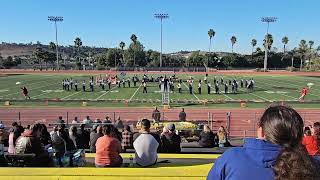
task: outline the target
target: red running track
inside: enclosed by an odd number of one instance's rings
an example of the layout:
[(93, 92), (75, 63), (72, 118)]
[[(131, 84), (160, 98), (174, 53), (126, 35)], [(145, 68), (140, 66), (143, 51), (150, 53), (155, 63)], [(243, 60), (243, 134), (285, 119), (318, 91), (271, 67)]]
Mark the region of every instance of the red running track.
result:
[[(153, 108), (51, 108), (12, 108), (0, 108), (0, 119), (6, 126), (10, 126), (11, 123), (18, 120), (20, 115), (20, 123), (25, 126), (40, 120), (46, 124), (53, 123), (61, 116), (70, 123), (76, 115), (82, 121), (88, 114), (93, 120), (97, 118), (103, 119), (108, 115), (112, 120), (119, 117), (126, 123), (136, 123), (139, 119), (144, 118), (151, 119)], [(241, 137), (255, 136), (258, 121), (264, 109), (223, 109), (201, 108), (189, 108), (185, 110), (187, 114), (187, 120), (197, 123), (208, 123), (208, 120), (213, 120), (209, 124), (214, 131), (220, 126), (227, 126), (227, 113), (231, 111), (229, 131), (230, 136)], [(298, 111), (303, 118), (307, 126), (319, 120), (320, 110), (314, 109), (298, 109)], [(168, 121), (177, 121), (180, 108), (164, 110), (159, 108), (163, 120)]]

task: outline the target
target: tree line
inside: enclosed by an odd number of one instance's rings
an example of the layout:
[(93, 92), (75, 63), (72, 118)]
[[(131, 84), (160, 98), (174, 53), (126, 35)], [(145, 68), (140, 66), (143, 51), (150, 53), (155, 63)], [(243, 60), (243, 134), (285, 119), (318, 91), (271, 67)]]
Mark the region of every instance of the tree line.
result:
[[(266, 35), (262, 43), (262, 47), (257, 47), (258, 41), (253, 38), (250, 43), (252, 48), (251, 55), (243, 55), (233, 52), (237, 42), (237, 37), (234, 35), (230, 37), (231, 52), (225, 53), (214, 52), (211, 48), (213, 39), (216, 33), (213, 29), (209, 29), (208, 33), (209, 41), (209, 52), (195, 51), (189, 53), (173, 54), (163, 54), (163, 66), (172, 67), (200, 67), (223, 68), (263, 68), (264, 52), (268, 48), (268, 68), (285, 68), (290, 67), (314, 69), (318, 67), (320, 46), (314, 47), (314, 41), (301, 40), (297, 47), (290, 50), (286, 48), (290, 39), (286, 36), (282, 38), (283, 48), (280, 50), (272, 46), (274, 41), (271, 34)], [(160, 52), (152, 50), (146, 50), (144, 46), (135, 34), (130, 35), (130, 44), (128, 45), (121, 41), (118, 46), (113, 48), (101, 48), (97, 50), (84, 46), (80, 37), (75, 38), (73, 46), (70, 46), (67, 58), (59, 48), (59, 61), (63, 68), (65, 60), (74, 64), (76, 69), (81, 69), (83, 65), (91, 65), (96, 69), (105, 69), (109, 67), (159, 67), (160, 63)], [(56, 48), (55, 43), (51, 42), (46, 46), (39, 44), (34, 50), (30, 59), (35, 64), (44, 65), (57, 63), (55, 54)], [(9, 57), (3, 61), (0, 54), (2, 66), (8, 67), (16, 65), (15, 58)]]

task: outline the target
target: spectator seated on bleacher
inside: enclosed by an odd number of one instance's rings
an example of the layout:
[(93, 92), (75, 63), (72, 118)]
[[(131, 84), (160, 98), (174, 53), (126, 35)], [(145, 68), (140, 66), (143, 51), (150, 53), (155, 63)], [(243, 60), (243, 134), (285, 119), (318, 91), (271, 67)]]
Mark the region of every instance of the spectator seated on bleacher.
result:
[(62, 167), (64, 166), (62, 162), (62, 158), (64, 157), (65, 153), (70, 152), (75, 150), (76, 148), (73, 142), (70, 138), (68, 132), (66, 132), (64, 124), (59, 124), (55, 130), (51, 133), (52, 147), (53, 148), (55, 153), (55, 157), (58, 162), (58, 164)]
[(257, 139), (251, 138), (245, 139), (243, 147), (236, 147), (228, 150), (214, 162), (214, 164), (207, 177), (207, 180), (227, 179), (230, 180), (248, 179), (253, 180), (270, 179), (281, 180), (279, 179), (294, 180), (313, 180), (320, 179), (319, 162), (308, 155), (301, 143), (303, 136), (303, 120), (297, 112), (291, 108), (283, 106), (274, 106), (268, 108), (261, 117), (257, 131), (258, 137)]
[(218, 147), (230, 147), (231, 145), (227, 138), (227, 134), (224, 127), (222, 126), (220, 126), (217, 133), (217, 141)]
[(114, 125), (117, 129), (121, 131), (124, 127), (123, 123), (120, 117), (120, 115), (115, 122)]
[(57, 124), (65, 124), (65, 122), (62, 117), (63, 116), (59, 116), (57, 122)]
[(19, 154), (35, 154), (34, 158), (32, 158), (32, 160), (26, 164), (28, 166), (45, 167), (50, 165), (51, 161), (51, 160), (47, 151), (44, 147), (40, 140), (41, 130), (41, 125), (39, 124), (35, 124), (30, 127), (30, 129), (28, 129), (17, 139), (16, 144), (16, 153)]
[(92, 124), (94, 122), (89, 118), (91, 117), (87, 116), (86, 117), (83, 121), (82, 123), (85, 124)]
[(161, 145), (160, 137), (156, 134), (150, 133), (150, 129), (151, 125), (150, 121), (147, 119), (142, 119), (141, 122), (141, 130), (133, 136), (134, 141), (133, 145), (135, 150), (135, 160), (137, 165), (144, 167), (150, 166), (156, 164), (157, 160), (157, 150), (161, 148), (160, 143)]
[(90, 147), (90, 151), (93, 153), (97, 152), (96, 151), (96, 143), (97, 139), (103, 136), (102, 127), (101, 125), (94, 125), (91, 133), (90, 134), (90, 143), (89, 141)]
[(309, 155), (316, 156), (314, 155), (319, 155), (319, 149), (316, 137), (312, 135), (311, 129), (309, 127), (305, 127), (303, 141), (302, 139), (302, 143), (306, 149)]
[(78, 117), (74, 117), (74, 121), (73, 119), (72, 124), (79, 124), (80, 122), (79, 123)]
[(10, 129), (9, 138), (9, 144), (8, 153), (13, 154), (15, 154), (16, 153), (15, 146), (16, 141), (21, 135), (24, 131), (24, 128), (16, 123), (13, 123), (12, 126), (14, 126)]
[(123, 160), (121, 156), (120, 155), (121, 149), (121, 145), (120, 141), (116, 138), (113, 137), (112, 134), (113, 129), (111, 124), (108, 124), (103, 126), (103, 134), (105, 135), (99, 138), (98, 139), (96, 143), (96, 152), (95, 163), (96, 167), (118, 167), (122, 165)]
[(211, 130), (208, 125), (204, 125), (203, 130), (200, 134), (199, 137), (199, 144), (201, 147), (210, 148), (216, 146), (216, 145), (215, 141), (216, 137)]
[(0, 126), (0, 144), (2, 144), (6, 147), (10, 146), (9, 145), (9, 131), (8, 133), (5, 129), (5, 127), (2, 123), (1, 121)]
[(89, 149), (90, 133), (89, 131), (85, 129), (86, 124), (81, 124), (79, 129), (78, 129), (77, 133), (79, 140), (77, 142), (77, 148), (80, 149)]
[(181, 137), (175, 133), (175, 125), (173, 124), (168, 124), (168, 128), (167, 126), (168, 132), (166, 133), (162, 133), (160, 139), (161, 137), (162, 148), (162, 152), (167, 153), (180, 153), (181, 151), (180, 142), (181, 144)]
[(121, 144), (123, 152), (126, 152), (127, 149), (132, 149), (133, 147), (133, 133), (131, 131), (129, 126), (127, 124), (126, 126), (125, 124), (124, 129), (122, 133), (122, 139)]
[(44, 148), (48, 149), (48, 147), (50, 147), (52, 143), (50, 134), (49, 133), (45, 124), (40, 124), (41, 128), (40, 126), (41, 129), (39, 130), (41, 131), (40, 136), (41, 143), (46, 147)]
[(80, 139), (77, 133), (77, 127), (73, 126), (70, 126), (69, 129), (69, 136), (73, 143), (76, 148), (77, 146), (77, 144), (79, 144)]

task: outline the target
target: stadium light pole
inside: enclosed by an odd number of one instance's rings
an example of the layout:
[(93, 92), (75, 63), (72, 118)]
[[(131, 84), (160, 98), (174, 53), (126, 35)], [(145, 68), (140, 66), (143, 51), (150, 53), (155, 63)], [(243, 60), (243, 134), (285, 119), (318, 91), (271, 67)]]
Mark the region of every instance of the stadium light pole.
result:
[[(266, 38), (267, 38), (269, 31), (269, 27), (270, 23), (275, 22), (277, 21), (277, 17), (262, 17), (261, 20), (263, 23), (267, 23), (267, 33), (265, 37)], [(265, 51), (264, 66), (264, 71), (268, 70), (267, 69), (268, 52), (268, 43), (266, 39), (265, 47)]]
[(156, 19), (160, 19), (161, 23), (161, 33), (160, 42), (161, 40), (160, 45), (161, 45), (160, 49), (161, 47), (160, 52), (160, 67), (162, 67), (162, 23), (163, 19), (165, 19), (169, 18), (169, 15), (168, 14), (158, 13), (156, 14), (154, 14), (154, 16)]
[(57, 66), (57, 70), (59, 70), (59, 56), (58, 52), (59, 54), (58, 49), (58, 35), (57, 26), (57, 22), (61, 22), (63, 21), (63, 17), (59, 16), (48, 16), (48, 20), (52, 22), (54, 22), (55, 27), (56, 43), (56, 56)]

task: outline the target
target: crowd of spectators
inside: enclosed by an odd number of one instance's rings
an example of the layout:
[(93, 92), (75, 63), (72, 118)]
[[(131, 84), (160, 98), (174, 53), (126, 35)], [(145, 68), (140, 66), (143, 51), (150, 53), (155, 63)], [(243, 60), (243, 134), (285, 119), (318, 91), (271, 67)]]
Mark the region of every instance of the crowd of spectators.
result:
[(45, 124), (37, 123), (25, 128), (15, 122), (9, 130), (5, 130), (4, 124), (0, 123), (0, 143), (8, 148), (8, 154), (35, 154), (34, 160), (26, 165), (31, 166), (49, 166), (54, 165), (62, 167), (65, 166), (65, 162), (66, 154), (70, 154), (70, 161), (72, 161), (72, 154), (80, 149), (96, 153), (95, 162), (96, 167), (107, 167), (120, 166), (123, 162), (119, 152), (125, 152), (130, 149), (135, 151), (135, 160), (136, 164), (143, 167), (152, 165), (157, 162), (157, 152), (172, 153), (180, 153), (181, 149), (180, 145), (181, 141), (181, 137), (177, 135), (174, 124), (169, 124), (165, 127), (166, 131), (162, 133), (150, 131), (151, 123), (148, 119), (141, 120), (141, 128), (138, 132), (134, 132), (134, 128), (124, 124), (119, 116), (113, 123), (108, 116), (102, 121), (98, 119), (92, 121), (88, 115), (81, 123), (76, 116), (68, 128), (62, 117), (58, 117), (58, 120), (53, 125), (51, 133), (48, 130)]
[[(287, 180), (316, 180), (320, 179), (320, 171), (319, 150), (319, 135), (320, 123), (316, 123), (311, 127), (304, 128), (304, 122), (300, 115), (293, 108), (278, 105), (269, 107), (263, 114), (258, 125), (257, 134), (258, 138), (245, 138), (243, 147), (235, 147), (230, 149), (225, 152), (216, 160), (207, 177), (207, 180), (227, 180), (250, 179), (264, 179)], [(221, 143), (226, 142), (222, 140)]]

